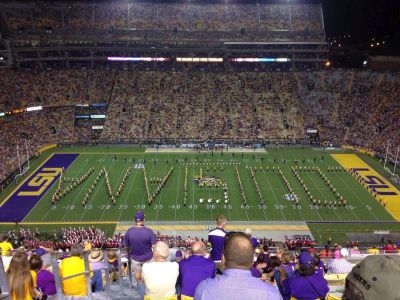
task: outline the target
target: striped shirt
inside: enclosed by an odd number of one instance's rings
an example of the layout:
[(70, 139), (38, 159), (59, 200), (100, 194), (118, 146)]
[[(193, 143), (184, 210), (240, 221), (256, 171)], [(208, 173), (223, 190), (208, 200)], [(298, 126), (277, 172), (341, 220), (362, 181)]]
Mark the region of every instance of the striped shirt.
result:
[(350, 273), (353, 267), (353, 265), (344, 258), (339, 258), (341, 259), (333, 259), (329, 264), (329, 268), (328, 266), (329, 273), (334, 274), (345, 274)]

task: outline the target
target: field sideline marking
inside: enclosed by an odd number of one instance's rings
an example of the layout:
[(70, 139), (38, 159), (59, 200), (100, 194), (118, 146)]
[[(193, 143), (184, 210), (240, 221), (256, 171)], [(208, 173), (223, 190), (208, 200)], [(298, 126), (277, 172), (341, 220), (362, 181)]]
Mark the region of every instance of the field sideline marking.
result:
[[(32, 172), (22, 181), (21, 182), (13, 191), (9, 193), (7, 197), (0, 203), (0, 207), (2, 207), (7, 200), (25, 183), (30, 177), (33, 174), (45, 164), (55, 153), (53, 153)], [(70, 152), (69, 154), (71, 154)]]
[[(250, 225), (253, 231), (261, 230), (282, 231), (311, 231), (307, 225)], [(189, 231), (209, 231), (206, 228), (207, 225), (148, 225), (153, 231), (162, 230), (178, 230)], [(226, 228), (229, 231), (236, 231), (243, 230), (243, 225), (227, 225)], [(116, 231), (123, 231), (129, 228), (134, 225), (116, 225)]]
[[(18, 225), (22, 225), (20, 226), (27, 225), (53, 225), (72, 224), (115, 224), (119, 222), (117, 221), (81, 221), (83, 222), (77, 221), (73, 221), (69, 222), (67, 221), (63, 221), (61, 222), (18, 222)], [(2, 222), (0, 225), (16, 225), (16, 223), (14, 222)]]
[[(141, 155), (145, 153), (146, 152), (120, 152), (116, 153), (110, 152), (79, 152), (80, 155), (126, 155), (137, 154), (141, 154)], [(59, 154), (71, 154), (71, 152), (56, 152)]]

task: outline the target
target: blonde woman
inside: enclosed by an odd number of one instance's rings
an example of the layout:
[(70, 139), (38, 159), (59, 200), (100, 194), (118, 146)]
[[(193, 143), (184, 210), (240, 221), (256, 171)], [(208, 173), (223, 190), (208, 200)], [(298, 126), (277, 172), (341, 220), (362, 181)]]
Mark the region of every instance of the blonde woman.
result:
[(32, 300), (32, 298), (37, 299), (42, 299), (42, 294), (35, 288), (36, 284), (36, 276), (35, 272), (30, 270), (27, 254), (24, 252), (16, 252), (12, 258), (8, 269), (6, 273), (9, 285), (11, 298), (13, 300)]

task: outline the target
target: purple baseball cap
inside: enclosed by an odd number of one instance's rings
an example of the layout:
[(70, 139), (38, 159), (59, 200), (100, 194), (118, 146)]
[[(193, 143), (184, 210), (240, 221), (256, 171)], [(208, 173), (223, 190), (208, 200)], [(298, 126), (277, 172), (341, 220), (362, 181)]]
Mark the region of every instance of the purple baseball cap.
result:
[(313, 257), (307, 252), (302, 252), (298, 257), (299, 264), (302, 265), (314, 265), (315, 263), (315, 261)]
[(143, 211), (137, 211), (135, 215), (135, 221), (144, 221), (145, 217), (145, 215)]
[(177, 250), (175, 254), (176, 258), (182, 258), (182, 251), (181, 250)]
[(35, 251), (36, 254), (40, 256), (42, 256), (47, 253), (46, 252), (45, 250), (41, 248), (37, 248)]

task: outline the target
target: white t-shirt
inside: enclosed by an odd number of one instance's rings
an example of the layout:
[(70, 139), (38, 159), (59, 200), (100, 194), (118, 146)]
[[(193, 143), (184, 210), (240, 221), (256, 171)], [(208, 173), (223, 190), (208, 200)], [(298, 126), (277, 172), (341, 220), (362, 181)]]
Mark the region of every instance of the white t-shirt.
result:
[(143, 264), (142, 271), (142, 275), (146, 288), (146, 295), (147, 295), (155, 299), (161, 299), (172, 296), (176, 294), (175, 286), (179, 273), (179, 267), (178, 263), (174, 262), (148, 262)]

